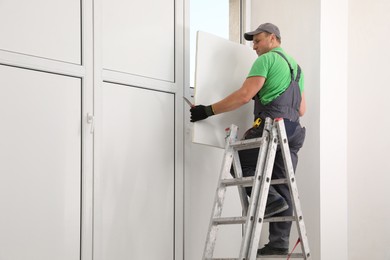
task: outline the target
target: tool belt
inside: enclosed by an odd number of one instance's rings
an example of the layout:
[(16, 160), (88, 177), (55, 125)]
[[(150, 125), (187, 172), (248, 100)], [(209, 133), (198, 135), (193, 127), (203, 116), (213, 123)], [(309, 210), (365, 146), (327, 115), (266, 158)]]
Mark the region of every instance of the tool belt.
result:
[(248, 129), (244, 134), (243, 139), (248, 139), (261, 137), (262, 135), (265, 120), (261, 118), (256, 118), (254, 122), (253, 123), (252, 128)]

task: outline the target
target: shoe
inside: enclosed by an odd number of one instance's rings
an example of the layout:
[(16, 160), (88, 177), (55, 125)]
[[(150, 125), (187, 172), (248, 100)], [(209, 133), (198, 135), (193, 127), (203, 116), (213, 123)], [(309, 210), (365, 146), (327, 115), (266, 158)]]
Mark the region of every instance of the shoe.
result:
[(259, 249), (258, 248), (257, 255), (288, 255), (288, 249), (286, 248), (275, 248), (266, 244), (263, 248)]
[(264, 218), (268, 218), (274, 215), (282, 212), (288, 209), (289, 207), (289, 206), (286, 201), (282, 198), (279, 199), (273, 202), (266, 206), (264, 217)]

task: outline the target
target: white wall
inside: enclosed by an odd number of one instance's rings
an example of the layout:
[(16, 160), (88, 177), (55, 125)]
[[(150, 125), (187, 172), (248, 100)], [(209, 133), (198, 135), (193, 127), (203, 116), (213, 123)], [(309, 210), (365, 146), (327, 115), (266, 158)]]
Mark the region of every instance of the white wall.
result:
[[(320, 126), (320, 168), (320, 177), (321, 198), (320, 203), (321, 217), (320, 221), (321, 231), (321, 259), (332, 260), (341, 260), (348, 259), (347, 244), (348, 235), (347, 230), (348, 221), (347, 216), (347, 71), (348, 15), (347, 13), (348, 1), (329, 0), (321, 2), (321, 50), (320, 75), (321, 79), (320, 88), (320, 117), (321, 121)], [(335, 94), (335, 88), (338, 92)]]
[[(316, 259), (349, 259), (353, 260), (366, 259), (390, 259), (390, 251), (388, 247), (390, 228), (388, 221), (390, 214), (390, 203), (388, 203), (387, 186), (389, 182), (389, 172), (383, 162), (386, 162), (390, 141), (386, 135), (390, 123), (386, 113), (390, 111), (388, 99), (389, 92), (385, 85), (390, 52), (385, 48), (374, 48), (369, 46), (387, 46), (390, 40), (385, 32), (389, 25), (387, 17), (390, 6), (389, 1), (379, 0), (369, 3), (357, 1), (321, 1), (321, 11), (317, 7), (309, 12), (296, 16), (286, 24), (287, 31), (295, 31), (295, 24), (302, 20), (311, 25), (321, 17), (321, 30), (315, 30), (314, 34), (321, 34), (321, 47), (313, 45), (313, 32), (306, 35), (287, 50), (303, 46), (307, 43), (304, 61), (318, 57), (316, 53), (321, 52), (321, 61), (315, 60), (310, 67), (315, 76), (321, 70), (321, 92), (316, 91), (316, 95), (310, 95), (307, 81), (308, 113), (303, 120), (309, 129), (319, 129), (320, 143), (316, 142), (306, 143), (301, 153), (299, 174), (306, 172), (308, 164), (302, 167), (305, 156), (314, 164), (320, 163), (321, 178), (309, 180), (300, 186), (301, 197), (304, 202), (304, 213), (309, 226), (309, 236), (312, 251), (318, 250)], [(270, 3), (253, 1), (252, 18), (252, 22), (263, 22), (269, 18), (280, 26), (284, 35), (283, 22), (288, 15), (282, 12), (291, 8), (284, 3), (282, 8), (275, 8), (276, 2)], [(319, 179), (321, 188), (320, 197), (320, 218), (311, 219), (314, 208), (310, 207), (309, 212), (305, 206), (305, 194), (306, 184), (317, 188)], [(302, 0), (298, 5), (295, 1), (296, 10), (307, 10), (311, 4)], [(310, 227), (313, 223), (318, 232), (314, 237), (314, 248)], [(311, 151), (318, 151), (320, 145), (321, 157)], [(311, 197), (311, 204), (319, 198)], [(320, 116), (320, 127), (316, 124)], [(308, 147), (311, 154), (305, 152)], [(314, 107), (313, 115), (309, 116)], [(375, 122), (379, 124), (372, 127)]]
[(390, 249), (389, 245), (390, 239), (390, 203), (389, 196), (390, 170), (387, 164), (389, 160), (390, 139), (389, 135), (390, 119), (388, 115), (390, 109), (388, 79), (389, 71), (390, 52), (387, 47), (390, 43), (390, 38), (387, 32), (390, 27), (389, 13), (390, 9), (390, 2), (386, 0), (375, 0), (368, 2), (360, 0), (349, 0), (349, 37), (348, 104), (348, 229), (349, 241), (348, 245), (349, 259), (354, 260), (361, 260), (365, 259), (380, 260), (390, 259)]
[[(223, 149), (202, 145), (190, 143), (191, 137), (191, 132), (189, 125), (186, 136), (188, 143), (186, 143), (186, 194), (185, 207), (186, 211), (185, 246), (185, 260), (197, 260), (202, 258), (207, 233), (213, 206), (215, 193), (221, 168), (224, 151)], [(219, 228), (214, 257), (238, 257), (241, 241), (241, 227), (238, 225), (230, 225)], [(241, 210), (237, 189), (237, 187), (227, 189), (224, 207), (222, 215), (226, 217), (240, 216)]]
[[(279, 28), (281, 32), (282, 42), (282, 47), (288, 53), (294, 57), (301, 66), (305, 75), (305, 94), (307, 102), (307, 112), (301, 120), (302, 125), (306, 127), (307, 131), (305, 143), (299, 154), (299, 161), (297, 171), (297, 182), (310, 245), (311, 253), (314, 259), (320, 259), (320, 228), (319, 224), (320, 220), (320, 155), (320, 81), (320, 1), (305, 0), (293, 1), (285, 1), (278, 0), (274, 1), (252, 1), (251, 22), (251, 29), (255, 29), (259, 25), (266, 22), (270, 22), (276, 24)], [(297, 237), (295, 225), (293, 225), (290, 241), (290, 247), (294, 245)], [(267, 234), (264, 232), (261, 243), (268, 243)]]

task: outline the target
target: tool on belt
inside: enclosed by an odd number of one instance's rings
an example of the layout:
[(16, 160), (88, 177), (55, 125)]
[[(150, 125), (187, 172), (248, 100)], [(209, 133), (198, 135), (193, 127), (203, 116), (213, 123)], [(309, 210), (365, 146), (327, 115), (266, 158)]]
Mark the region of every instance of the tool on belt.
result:
[(257, 118), (253, 123), (253, 127), (257, 127), (256, 128), (260, 126), (262, 121), (262, 119), (261, 118)]

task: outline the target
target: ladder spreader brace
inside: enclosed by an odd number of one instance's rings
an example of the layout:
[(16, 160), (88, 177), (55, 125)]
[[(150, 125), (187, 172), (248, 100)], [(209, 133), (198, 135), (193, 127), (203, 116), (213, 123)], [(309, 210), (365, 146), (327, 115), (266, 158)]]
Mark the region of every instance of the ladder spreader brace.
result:
[[(307, 260), (311, 259), (308, 241), (299, 198), (288, 142), (283, 119), (275, 119), (273, 122), (270, 118), (266, 118), (262, 137), (237, 141), (238, 126), (231, 125), (230, 130), (226, 138), (225, 151), (221, 170), (217, 188), (210, 222), (202, 260), (223, 260), (249, 260), (273, 258), (286, 258), (286, 255), (257, 255), (258, 246), (262, 229), (263, 223), (270, 222), (277, 222), (292, 221), (296, 222), (299, 237), (301, 244), (302, 253), (291, 254), (289, 258), (299, 258)], [(238, 258), (213, 258), (213, 254), (217, 237), (218, 226), (228, 224), (244, 224), (242, 241)], [(285, 217), (272, 217), (264, 219), (266, 204), (270, 185), (277, 185), (279, 184), (288, 184), (291, 195), (294, 215)], [(221, 217), (226, 190), (227, 186), (237, 186), (242, 206), (242, 216), (234, 217)], [(238, 151), (255, 148), (259, 148), (259, 153), (254, 177), (243, 177)], [(280, 146), (287, 175), (285, 179), (271, 180), (273, 166), (278, 145)], [(229, 175), (232, 166), (234, 167), (235, 175), (234, 179), (224, 179), (224, 177)], [(252, 193), (249, 199), (245, 191), (247, 186), (252, 186)]]

